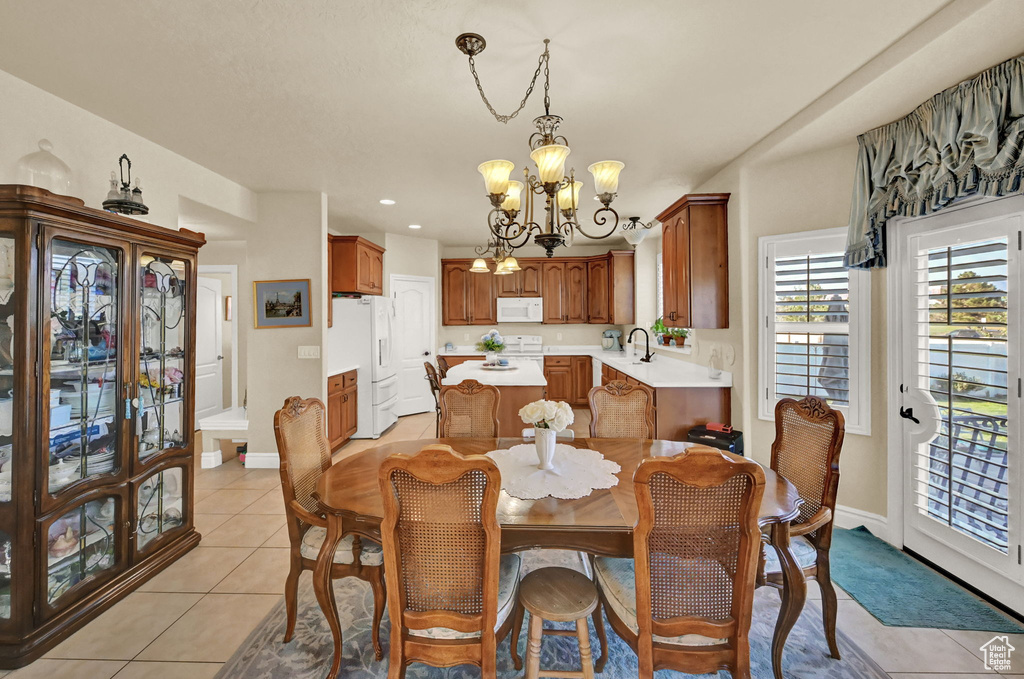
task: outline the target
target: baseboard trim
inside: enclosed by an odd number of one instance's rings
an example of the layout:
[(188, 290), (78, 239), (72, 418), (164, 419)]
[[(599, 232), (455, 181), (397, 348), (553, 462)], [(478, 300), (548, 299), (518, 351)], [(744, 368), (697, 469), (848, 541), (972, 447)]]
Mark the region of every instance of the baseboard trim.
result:
[(245, 455), (245, 469), (278, 469), (280, 465), (279, 453), (269, 453), (247, 452)]
[[(887, 517), (855, 508), (841, 505), (837, 505), (835, 515), (835, 526), (848, 529), (864, 525), (874, 536), (891, 543)], [(901, 550), (903, 545), (893, 545)]]
[(218, 448), (217, 450), (207, 452), (207, 451), (202, 452), (201, 457), (201, 469), (211, 469), (219, 466), (223, 463), (222, 452)]

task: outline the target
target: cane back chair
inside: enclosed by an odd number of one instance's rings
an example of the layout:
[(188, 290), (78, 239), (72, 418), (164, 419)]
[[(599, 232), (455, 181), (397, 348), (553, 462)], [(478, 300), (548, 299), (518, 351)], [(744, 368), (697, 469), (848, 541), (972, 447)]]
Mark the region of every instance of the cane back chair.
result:
[(500, 396), (498, 389), (490, 385), (483, 385), (475, 380), (469, 379), (457, 385), (443, 386), (440, 393), (441, 416), (440, 421), (440, 438), (462, 437), (496, 437), (498, 433), (498, 411)]
[[(523, 621), (517, 595), (521, 560), (518, 555), (500, 556), (500, 527), (495, 517), (501, 481), (497, 465), (484, 456), (464, 457), (445, 445), (430, 445), (414, 456), (394, 455), (385, 460), (379, 471), (379, 483), (385, 509), (381, 528), (388, 593), (388, 610), (391, 621), (389, 679), (402, 679), (408, 665), (416, 661), (443, 668), (468, 663), (481, 667), (483, 677), (493, 679), (496, 671), (496, 645), (512, 630), (514, 620)], [(523, 667), (513, 644), (512, 654), (517, 670)]]
[(428, 383), (435, 402), (435, 418), (436, 422), (435, 431), (435, 436), (439, 436), (440, 428), (440, 394), (441, 388), (440, 379), (437, 371), (432, 363), (428, 362), (424, 362), (424, 366)]
[[(330, 448), (325, 429), (325, 406), (318, 398), (289, 397), (275, 414), (274, 424), (280, 460), (280, 472), (290, 545), (290, 567), (285, 586), (287, 625), (284, 642), (289, 642), (294, 634), (297, 612), (297, 589), (299, 577), (304, 570), (314, 570), (319, 552), (326, 535), (326, 522), (313, 495), (318, 479), (332, 465)], [(349, 534), (341, 541), (335, 553), (331, 572), (332, 578), (356, 577), (370, 583), (373, 592), (374, 606), (372, 634), (375, 655), (379, 661), (383, 656), (379, 630), (385, 602), (385, 583), (383, 571), (383, 552), (379, 544)]]
[(623, 381), (612, 381), (605, 385), (592, 388), (589, 394), (589, 402), (592, 416), (589, 436), (593, 438), (639, 438), (650, 439), (655, 437), (654, 412), (654, 395), (651, 389), (643, 385), (633, 385)]
[[(639, 659), (639, 677), (651, 679), (655, 669), (672, 669), (697, 675), (727, 668), (735, 679), (749, 679), (749, 632), (760, 541), (758, 513), (765, 486), (764, 471), (754, 462), (700, 445), (672, 458), (646, 459), (638, 468), (633, 483), (640, 516), (634, 530), (634, 559), (596, 558), (594, 564), (602, 605), (615, 632), (633, 648)], [(598, 666), (603, 666), (605, 648)]]
[[(809, 396), (799, 401), (789, 398), (780, 399), (775, 406), (776, 437), (772, 445), (771, 468), (795, 485), (803, 502), (799, 517), (792, 522), (790, 529), (792, 551), (806, 578), (817, 580), (821, 592), (825, 636), (832, 656), (838, 660), (840, 656), (836, 638), (837, 598), (831, 579), (829, 556), (839, 479), (839, 460), (845, 433), (845, 422), (843, 414), (818, 397)], [(783, 586), (782, 569), (775, 549), (768, 547), (763, 556), (763, 577), (759, 577), (759, 583), (779, 588)]]

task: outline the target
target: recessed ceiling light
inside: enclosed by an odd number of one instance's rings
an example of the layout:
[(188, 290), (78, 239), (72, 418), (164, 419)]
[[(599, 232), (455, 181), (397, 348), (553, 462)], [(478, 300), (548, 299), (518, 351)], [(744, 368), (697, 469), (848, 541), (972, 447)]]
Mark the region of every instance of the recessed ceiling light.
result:
[(409, 227), (411, 229), (420, 229), (422, 228), (421, 225), (417, 224), (410, 224)]
[(397, 202), (396, 201), (389, 199), (382, 199), (378, 202), (383, 205), (393, 205)]

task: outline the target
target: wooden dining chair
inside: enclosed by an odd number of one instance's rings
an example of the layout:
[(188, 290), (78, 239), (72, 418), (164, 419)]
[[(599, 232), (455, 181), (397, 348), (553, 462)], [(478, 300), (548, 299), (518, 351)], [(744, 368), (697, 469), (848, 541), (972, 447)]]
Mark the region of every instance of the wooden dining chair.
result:
[[(798, 401), (789, 397), (778, 401), (775, 407), (776, 436), (771, 449), (771, 468), (795, 485), (803, 501), (799, 516), (790, 525), (791, 549), (806, 578), (816, 580), (821, 590), (824, 630), (831, 656), (840, 659), (836, 637), (837, 597), (831, 580), (829, 557), (839, 479), (839, 460), (845, 433), (844, 415), (817, 397), (810, 396)], [(759, 577), (760, 584), (783, 588), (782, 566), (774, 548), (768, 546), (762, 557), (763, 577)]]
[[(287, 624), (284, 642), (289, 642), (293, 637), (297, 614), (297, 590), (299, 577), (304, 570), (313, 571), (322, 544), (326, 536), (326, 521), (313, 494), (319, 478), (332, 464), (330, 448), (325, 429), (325, 406), (318, 398), (289, 397), (275, 414), (274, 425), (280, 460), (280, 472), (290, 545), (290, 566), (285, 585)], [(385, 583), (383, 571), (383, 551), (380, 545), (351, 534), (343, 539), (336, 550), (331, 571), (332, 578), (356, 577), (369, 583), (373, 592), (374, 606), (372, 637), (376, 659), (384, 657), (380, 641), (380, 627), (385, 601)]]
[(440, 417), (441, 413), (440, 406), (440, 399), (441, 385), (438, 373), (432, 363), (428, 362), (424, 362), (424, 366), (428, 383), (435, 402), (435, 418), (436, 422), (435, 431), (435, 436), (439, 436), (440, 428)]
[(612, 381), (605, 385), (592, 388), (588, 395), (591, 413), (590, 437), (595, 438), (634, 438), (651, 439), (655, 437), (654, 413), (654, 395), (651, 389), (643, 385), (633, 385), (623, 381)]
[[(765, 472), (754, 462), (704, 446), (698, 446), (672, 458), (649, 458), (641, 463), (634, 476), (634, 489), (639, 515), (633, 537), (634, 559), (596, 557), (594, 567), (602, 605), (615, 632), (634, 649), (639, 659), (639, 677), (652, 679), (655, 667), (696, 674), (728, 669), (734, 679), (750, 678), (749, 632), (760, 541), (758, 513), (765, 486)], [(606, 657), (606, 644), (602, 643), (601, 668)]]
[(438, 371), (440, 375), (441, 379), (447, 378), (447, 373), (451, 366), (443, 356), (437, 356)]
[(442, 387), (440, 393), (440, 438), (463, 437), (496, 437), (498, 433), (498, 411), (500, 396), (498, 389), (490, 385), (483, 385), (471, 378), (456, 385)]
[[(391, 621), (389, 679), (403, 679), (407, 666), (415, 661), (442, 668), (468, 663), (481, 667), (483, 678), (494, 679), (496, 671), (496, 645), (524, 618), (517, 598), (521, 563), (519, 555), (500, 555), (500, 527), (495, 515), (502, 481), (496, 464), (485, 456), (464, 457), (445, 445), (429, 445), (415, 455), (392, 455), (381, 464), (378, 479), (385, 509), (381, 528), (388, 592), (388, 612)], [(513, 643), (512, 654), (517, 670), (523, 667)]]

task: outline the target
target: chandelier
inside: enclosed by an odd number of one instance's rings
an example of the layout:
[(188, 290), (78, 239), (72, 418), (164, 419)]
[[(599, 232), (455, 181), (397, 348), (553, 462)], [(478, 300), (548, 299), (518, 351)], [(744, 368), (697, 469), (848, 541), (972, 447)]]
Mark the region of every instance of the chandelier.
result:
[[(470, 69), (481, 97), (488, 109), (499, 122), (505, 123), (517, 116), (524, 107), (543, 69), (544, 75), (544, 114), (533, 121), (538, 130), (529, 139), (530, 155), (537, 168), (535, 175), (523, 168), (524, 182), (509, 179), (515, 164), (507, 160), (493, 160), (481, 164), (478, 168), (483, 177), (492, 209), (487, 218), (491, 238), (513, 251), (527, 244), (531, 238), (551, 257), (558, 246), (571, 246), (577, 232), (590, 239), (602, 239), (611, 236), (618, 226), (619, 216), (610, 206), (617, 194), (619, 174), (624, 167), (622, 162), (610, 160), (593, 163), (588, 169), (594, 177), (596, 196), (603, 206), (597, 209), (592, 218), (597, 228), (612, 224), (603, 235), (592, 235), (583, 229), (578, 217), (579, 195), (584, 182), (576, 180), (574, 169), (565, 175), (566, 160), (571, 152), (566, 137), (556, 134), (563, 118), (550, 114), (548, 38), (544, 40), (545, 47), (532, 80), (518, 108), (512, 114), (502, 115), (497, 113), (486, 97), (475, 69), (475, 57), (484, 50), (486, 43), (478, 34), (466, 33), (456, 39), (457, 48), (468, 56)], [(543, 215), (535, 214), (535, 198), (544, 200)]]
[(486, 246), (477, 246), (475, 250), (477, 257), (469, 270), (475, 273), (486, 273), (491, 272), (485, 258), (491, 258), (495, 263), (494, 275), (509, 275), (521, 269), (509, 246), (505, 243), (492, 237), (488, 241)]

